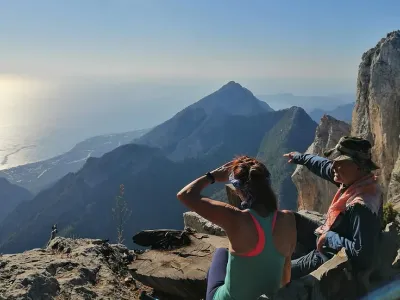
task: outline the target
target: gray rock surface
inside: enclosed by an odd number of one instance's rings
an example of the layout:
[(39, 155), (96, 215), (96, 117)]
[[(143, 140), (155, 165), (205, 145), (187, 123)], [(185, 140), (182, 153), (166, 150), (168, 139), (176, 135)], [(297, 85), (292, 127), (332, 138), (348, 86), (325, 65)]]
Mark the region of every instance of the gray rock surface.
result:
[(198, 214), (194, 212), (187, 212), (183, 214), (184, 224), (185, 228), (190, 228), (194, 230), (198, 233), (211, 234), (217, 236), (226, 236), (226, 234), (224, 230), (220, 227), (212, 223)]
[[(333, 184), (316, 176), (304, 166), (298, 165), (292, 176), (292, 179), (298, 191), (298, 205), (299, 209), (314, 210), (312, 211), (326, 212), (338, 188)], [(305, 153), (310, 154), (314, 154), (322, 156), (324, 151), (334, 147), (342, 136), (350, 134), (350, 125), (345, 122), (337, 120), (331, 116), (325, 115), (321, 119), (320, 123), (317, 127), (314, 140)]]
[(58, 299), (138, 299), (139, 292), (134, 281), (125, 280), (131, 277), (126, 265), (135, 258), (135, 254), (122, 245), (110, 245), (100, 240), (78, 239), (69, 239), (56, 237), (46, 249), (35, 249), (17, 254), (0, 256), (0, 299), (16, 300), (25, 299), (43, 300)]
[[(210, 266), (213, 254), (218, 247), (228, 247), (228, 241), (226, 237), (222, 237), (196, 233), (190, 235), (190, 244), (179, 248), (174, 247), (170, 250), (149, 250), (138, 256), (138, 258), (129, 265), (132, 276), (143, 284), (163, 293), (175, 296), (175, 299), (201, 299), (205, 295), (206, 287), (206, 274)], [(155, 244), (159, 244), (159, 241), (154, 241)]]
[(370, 140), (373, 144), (373, 157), (376, 162), (381, 168), (378, 174), (386, 196), (397, 197), (400, 183), (399, 175), (399, 162), (394, 172), (394, 166), (399, 158), (400, 136), (400, 31), (395, 31), (390, 33), (384, 38), (382, 38), (376, 46), (363, 54), (359, 68), (357, 84), (357, 98), (352, 120), (352, 134), (364, 137)]

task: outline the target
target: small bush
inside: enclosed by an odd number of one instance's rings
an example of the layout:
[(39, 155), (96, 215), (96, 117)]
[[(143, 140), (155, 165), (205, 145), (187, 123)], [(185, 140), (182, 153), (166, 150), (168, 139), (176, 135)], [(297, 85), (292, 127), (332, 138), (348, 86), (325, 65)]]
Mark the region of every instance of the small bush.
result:
[(123, 236), (124, 226), (130, 217), (132, 212), (128, 207), (127, 201), (124, 197), (125, 192), (123, 183), (120, 186), (120, 192), (118, 196), (116, 196), (115, 201), (115, 206), (112, 210), (113, 217), (116, 222), (117, 236), (117, 243), (122, 244), (123, 244), (124, 241)]
[(397, 226), (399, 225), (397, 220), (396, 219), (399, 214), (399, 212), (395, 210), (392, 203), (387, 202), (383, 207), (383, 225), (382, 223), (383, 228), (385, 228), (387, 224), (394, 222)]

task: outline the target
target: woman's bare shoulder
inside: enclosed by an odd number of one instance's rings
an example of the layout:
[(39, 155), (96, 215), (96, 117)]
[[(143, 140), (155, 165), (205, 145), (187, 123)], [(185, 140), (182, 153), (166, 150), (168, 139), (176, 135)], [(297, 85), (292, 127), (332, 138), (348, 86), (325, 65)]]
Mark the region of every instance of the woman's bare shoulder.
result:
[(282, 211), (278, 211), (278, 217), (280, 217), (282, 223), (287, 226), (290, 227), (296, 228), (296, 222), (294, 214), (294, 212), (289, 210), (280, 210)]

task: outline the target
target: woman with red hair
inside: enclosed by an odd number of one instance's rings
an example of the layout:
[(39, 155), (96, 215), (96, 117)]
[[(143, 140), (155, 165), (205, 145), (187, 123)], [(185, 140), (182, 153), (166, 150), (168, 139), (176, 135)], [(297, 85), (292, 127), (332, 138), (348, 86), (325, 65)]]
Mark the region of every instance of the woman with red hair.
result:
[[(206, 300), (248, 299), (256, 299), (263, 294), (270, 295), (290, 281), (291, 263), (291, 258), (296, 245), (296, 227), (293, 213), (286, 211), (279, 211), (276, 196), (272, 189), (270, 173), (264, 164), (253, 158), (246, 156), (242, 156), (198, 178), (183, 188), (177, 195), (178, 199), (195, 212), (224, 229), (229, 240), (229, 250), (220, 248), (216, 250), (207, 277), (207, 291)], [(241, 209), (223, 202), (210, 199), (201, 195), (202, 190), (215, 182), (231, 182), (242, 201)]]

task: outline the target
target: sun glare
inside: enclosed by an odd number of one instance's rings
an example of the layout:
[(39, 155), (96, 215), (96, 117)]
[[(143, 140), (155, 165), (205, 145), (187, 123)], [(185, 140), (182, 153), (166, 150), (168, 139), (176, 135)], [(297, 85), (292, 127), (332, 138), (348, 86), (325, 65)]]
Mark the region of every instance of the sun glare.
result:
[(35, 96), (43, 92), (47, 89), (47, 85), (43, 82), (35, 79), (24, 77), (17, 76), (13, 75), (0, 75), (0, 102), (1, 106), (6, 105), (12, 106), (13, 103), (22, 101), (30, 99)]

